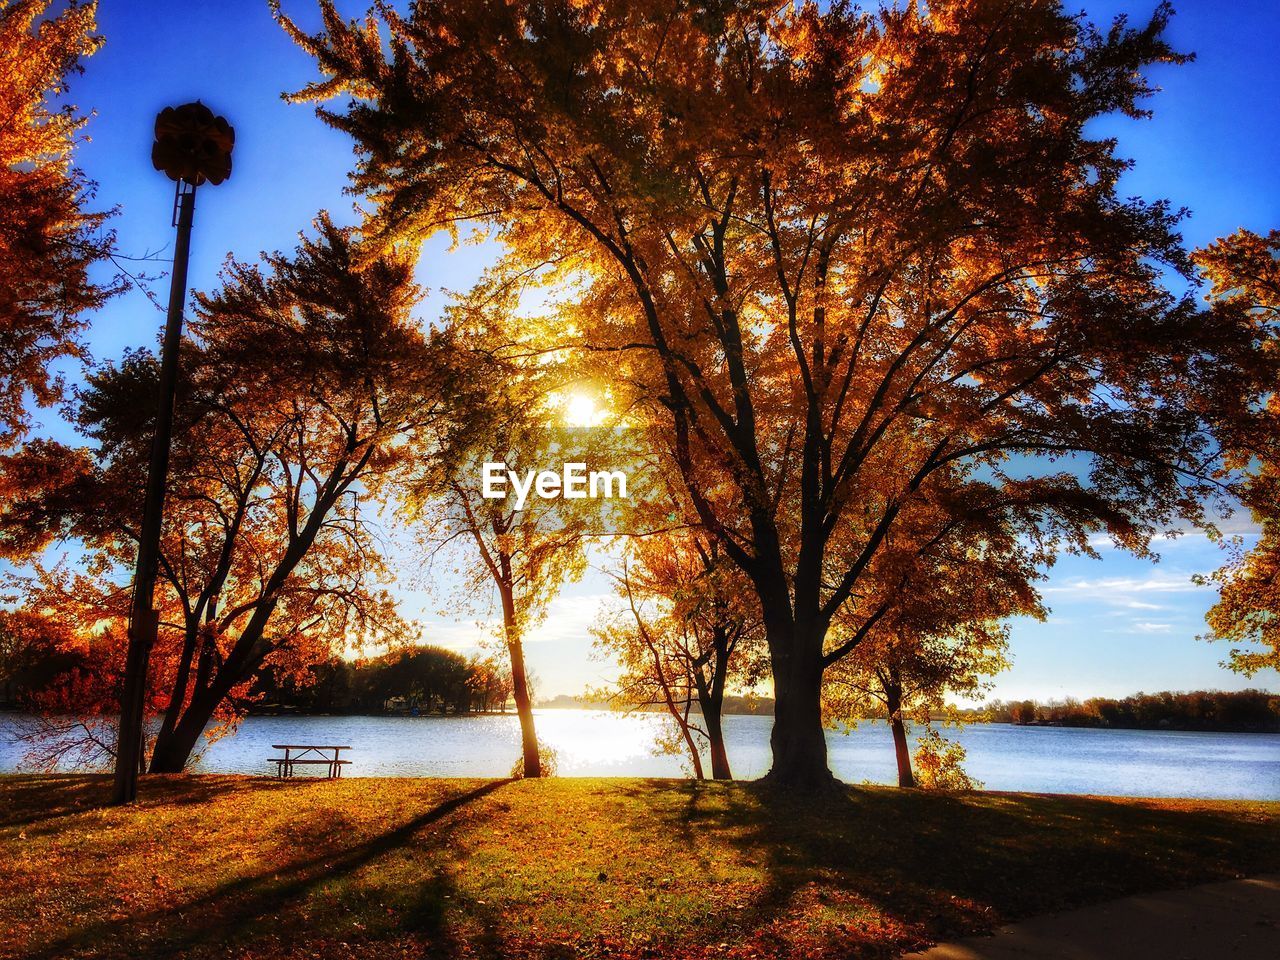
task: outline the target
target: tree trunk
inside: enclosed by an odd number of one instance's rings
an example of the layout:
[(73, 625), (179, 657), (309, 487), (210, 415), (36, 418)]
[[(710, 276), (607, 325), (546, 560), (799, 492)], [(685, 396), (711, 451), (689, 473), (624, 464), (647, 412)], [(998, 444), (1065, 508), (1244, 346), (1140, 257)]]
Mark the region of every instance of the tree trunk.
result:
[(184, 634), (184, 641), (168, 703), (163, 715), (162, 721), (156, 740), (170, 736), (181, 715), (188, 691), (192, 666), (197, 650), (199, 639), (199, 625), (188, 621)]
[(186, 708), (168, 735), (158, 736), (153, 750), (150, 773), (181, 773), (185, 768), (200, 739), (219, 706), (238, 682), (255, 674), (266, 654), (266, 650), (241, 661), (238, 665), (227, 662), (210, 679), (207, 685), (196, 687)]
[(915, 788), (915, 783), (908, 746), (905, 725), (899, 712), (891, 716), (890, 720), (898, 771), (898, 786), (904, 788)]
[(718, 705), (709, 712), (704, 705), (704, 720), (708, 737), (713, 780), (731, 780), (732, 776), (723, 735), (721, 710)]
[(898, 773), (898, 785), (902, 788), (914, 788), (915, 784), (907, 738), (902, 712), (902, 699), (903, 689), (897, 668), (891, 665), (887, 671), (881, 671), (879, 676), (893, 739)]
[(205, 728), (212, 718), (220, 698), (215, 698), (208, 689), (197, 691), (175, 725), (158, 735), (153, 748), (150, 766), (150, 773), (179, 773), (183, 772)]
[(732, 780), (723, 734), (722, 717), (728, 653), (723, 635), (717, 635), (714, 641), (716, 657), (713, 666), (710, 685), (705, 681), (701, 666), (694, 667), (694, 681), (709, 745), (713, 780)]
[(701, 781), (705, 779), (704, 771), (701, 760), (700, 754), (686, 715), (685, 717), (675, 716), (691, 759), (695, 779)]
[(783, 637), (780, 642), (775, 638), (771, 640), (775, 694), (775, 713), (771, 741), (773, 764), (765, 779), (770, 783), (793, 792), (830, 790), (836, 781), (828, 767), (826, 741), (821, 712), (821, 687), (822, 679), (821, 646), (796, 642), (800, 637)]
[(504, 619), (504, 625), (512, 673), (513, 693), (521, 729), (523, 766), (523, 776), (530, 778), (540, 777), (542, 773), (539, 751), (518, 623), (516, 616), (513, 590), (509, 583), (499, 583)]

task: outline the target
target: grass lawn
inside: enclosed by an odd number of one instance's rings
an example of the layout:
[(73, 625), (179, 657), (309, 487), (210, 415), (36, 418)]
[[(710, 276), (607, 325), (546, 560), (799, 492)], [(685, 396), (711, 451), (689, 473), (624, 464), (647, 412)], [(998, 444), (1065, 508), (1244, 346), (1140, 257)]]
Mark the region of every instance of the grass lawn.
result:
[(0, 958), (112, 957), (394, 958), (405, 957), (881, 957), (1027, 915), (1128, 894), (1280, 869), (1280, 803), (1148, 801), (1000, 793), (943, 795), (858, 786), (822, 800), (781, 801), (754, 785), (657, 780), (558, 779), (535, 781), (380, 779), (284, 783), (237, 776), (148, 777), (136, 810), (99, 808), (110, 787), (105, 777), (0, 777)]

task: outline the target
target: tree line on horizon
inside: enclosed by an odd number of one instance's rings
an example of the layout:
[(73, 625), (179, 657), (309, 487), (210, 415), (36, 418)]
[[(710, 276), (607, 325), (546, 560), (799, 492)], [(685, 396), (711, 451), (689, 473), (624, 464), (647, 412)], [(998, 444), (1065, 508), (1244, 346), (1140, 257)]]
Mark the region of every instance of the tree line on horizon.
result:
[[(512, 689), (509, 669), (492, 657), (466, 656), (442, 647), (420, 644), (371, 658), (352, 660), (338, 658), (308, 667), (310, 675), (301, 682), (281, 682), (271, 671), (259, 675), (245, 704), (247, 714), (356, 715), (463, 715), (471, 713), (508, 713)], [(977, 706), (948, 705), (927, 711), (926, 721), (1137, 729), (1280, 732), (1280, 696), (1257, 688), (1234, 691), (1204, 690), (1138, 693), (1123, 697), (992, 700)], [(70, 673), (89, 673), (106, 668), (72, 652), (53, 648), (0, 648), (0, 708), (40, 711), (45, 693), (68, 683)], [(723, 715), (772, 716), (774, 698), (754, 694), (726, 694), (721, 705)], [(609, 695), (559, 696), (533, 701), (539, 709), (614, 710)], [(884, 718), (883, 711), (873, 708), (842, 720), (847, 723)], [(664, 712), (664, 703), (635, 705), (642, 712)], [(701, 709), (695, 701), (690, 708), (695, 717)], [(46, 764), (57, 756), (45, 752)]]
[[(1280, 695), (1260, 689), (1167, 691), (1112, 697), (1007, 700), (995, 699), (973, 707), (948, 704), (945, 708), (928, 710), (927, 720), (945, 723), (996, 723), (1156, 730), (1160, 729), (1259, 732), (1280, 732)], [(725, 715), (772, 715), (772, 697), (726, 696), (724, 708)], [(605, 709), (609, 704), (598, 699), (561, 695), (538, 704), (542, 708)], [(846, 717), (846, 722), (886, 719), (882, 711), (873, 709), (858, 717)]]
[(271, 672), (258, 676), (247, 710), (252, 713), (277, 713), (281, 712), (357, 714), (460, 715), (474, 713), (508, 712), (512, 691), (510, 668), (491, 657), (466, 656), (445, 648), (428, 644), (418, 644), (408, 648), (388, 652), (376, 657), (353, 660), (339, 658), (310, 667), (311, 676), (301, 683), (280, 683)]
[[(912, 757), (906, 730), (954, 697), (974, 698), (1008, 662), (1008, 620), (1048, 616), (1038, 586), (1060, 554), (1093, 555), (1099, 535), (1141, 558), (1171, 525), (1204, 529), (1241, 502), (1262, 526), (1261, 542), (1224, 564), (1208, 630), (1231, 643), (1230, 666), (1250, 675), (1276, 665), (1276, 381), (1280, 235), (1239, 231), (1198, 252), (1182, 244), (1177, 206), (1118, 195), (1127, 160), (1089, 125), (1100, 116), (1146, 116), (1150, 67), (1187, 60), (1166, 42), (1167, 3), (1145, 23), (1096, 27), (1055, 0), (945, 0), (925, 6), (597, 0), (594, 4), (441, 0), (350, 22), (320, 0), (321, 29), (308, 33), (274, 2), (277, 20), (320, 74), (292, 97), (351, 139), (362, 224), (340, 229), (321, 211), (294, 251), (228, 263), (217, 289), (198, 293), (184, 340), (160, 571), (160, 637), (148, 669), (149, 770), (182, 771), (205, 735), (232, 729), (265, 684), (302, 686), (344, 649), (410, 647), (419, 635), (396, 606), (382, 522), (410, 529), (426, 576), (454, 583), (456, 610), (499, 610), (496, 633), (520, 723), (523, 774), (542, 772), (523, 638), (601, 550), (617, 597), (594, 631), (598, 652), (621, 667), (617, 706), (666, 711), (672, 750), (686, 751), (697, 775), (732, 776), (721, 724), (728, 691), (768, 686), (774, 696), (771, 783), (794, 793), (830, 789), (825, 729), (855, 716), (883, 715), (891, 726), (901, 785), (951, 781), (957, 750), (929, 734)], [(0, 94), (0, 324), (7, 346), (0, 359), (0, 553), (16, 566), (0, 625), (5, 646), (87, 653), (104, 666), (48, 688), (42, 710), (76, 719), (73, 735), (107, 743), (121, 684), (132, 567), (157, 395), (157, 358), (146, 348), (88, 367), (74, 396), (61, 391), (49, 361), (80, 355), (91, 312), (129, 281), (91, 282), (114, 251), (72, 148), (86, 117), (56, 100), (98, 45), (93, 4), (0, 0), (0, 60), (17, 80)], [(478, 462), (537, 467), (572, 451), (593, 462), (644, 465), (645, 495), (615, 506), (533, 500), (522, 510), (482, 495)], [(439, 233), (496, 240), (502, 255), (429, 328), (412, 275), (423, 241)], [(27, 401), (62, 403), (82, 445), (31, 436)], [(601, 399), (600, 423), (565, 419), (575, 391)], [(50, 559), (71, 544), (79, 559)]]
[(1236, 691), (1169, 691), (1133, 694), (1123, 698), (1095, 697), (1083, 699), (993, 701), (982, 706), (978, 711), (984, 720), (1022, 725), (1041, 725), (1155, 730), (1280, 732), (1280, 696), (1264, 690), (1247, 689)]

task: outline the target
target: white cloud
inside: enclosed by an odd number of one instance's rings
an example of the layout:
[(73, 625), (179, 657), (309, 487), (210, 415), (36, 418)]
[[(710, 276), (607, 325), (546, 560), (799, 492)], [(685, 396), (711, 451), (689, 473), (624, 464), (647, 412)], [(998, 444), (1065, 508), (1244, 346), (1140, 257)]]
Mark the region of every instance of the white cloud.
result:
[(1193, 582), (1189, 574), (1159, 572), (1146, 577), (1073, 578), (1043, 588), (1042, 592), (1048, 595), (1086, 597), (1127, 606), (1133, 602), (1142, 603), (1147, 601), (1135, 601), (1131, 594), (1159, 594), (1193, 592), (1207, 588)]
[(527, 634), (526, 641), (530, 643), (568, 641), (589, 641), (591, 628), (598, 622), (602, 604), (617, 597), (612, 593), (593, 593), (587, 594), (557, 597), (549, 606), (542, 621)]
[(422, 638), (425, 643), (459, 651), (468, 651), (478, 647), (484, 640), (494, 637), (499, 621), (442, 621), (425, 621), (422, 631)]
[(1153, 634), (1171, 632), (1171, 624), (1164, 622), (1164, 618), (1185, 616), (1189, 605), (1198, 605), (1197, 597), (1214, 588), (1195, 583), (1188, 572), (1158, 571), (1145, 576), (1077, 577), (1049, 583), (1042, 590), (1052, 608), (1080, 609), (1092, 607), (1100, 616), (1114, 620), (1122, 611), (1130, 613), (1134, 619), (1125, 618), (1106, 632)]
[[(1213, 521), (1220, 535), (1228, 538), (1241, 537), (1247, 540), (1258, 538), (1261, 534), (1261, 526), (1247, 510), (1241, 509), (1230, 515), (1217, 517)], [(1204, 543), (1208, 538), (1207, 533), (1195, 528), (1173, 528), (1164, 532), (1155, 534), (1150, 541), (1157, 552), (1170, 549), (1184, 543)], [(1107, 533), (1098, 533), (1088, 537), (1088, 544), (1096, 550), (1117, 550), (1121, 548)]]

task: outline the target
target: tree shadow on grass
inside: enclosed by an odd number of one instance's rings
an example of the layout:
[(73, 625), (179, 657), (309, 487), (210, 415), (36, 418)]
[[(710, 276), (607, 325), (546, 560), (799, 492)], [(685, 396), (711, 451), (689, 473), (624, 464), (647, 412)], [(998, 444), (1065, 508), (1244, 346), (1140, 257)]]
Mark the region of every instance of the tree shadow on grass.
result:
[(1151, 890), (1180, 887), (1275, 869), (1280, 862), (1280, 837), (1274, 819), (1231, 810), (1180, 810), (1151, 804), (1072, 796), (983, 793), (945, 794), (856, 786), (820, 798), (788, 796), (761, 784), (742, 784), (725, 791), (690, 783), (684, 803), (654, 803), (652, 813), (674, 837), (705, 832), (749, 862), (763, 864), (766, 882), (744, 910), (715, 920), (697, 936), (709, 943), (751, 940), (751, 948), (785, 956), (796, 947), (785, 939), (808, 927), (815, 930), (811, 956), (881, 957), (937, 940), (990, 929), (998, 922)]
[[(0, 808), (0, 829), (41, 827), (47, 824), (51, 830), (58, 828), (58, 821), (108, 806), (112, 788), (112, 776), (101, 774), (41, 774), (37, 775), (7, 775), (3, 778), (4, 804)], [(196, 776), (184, 775), (162, 776), (150, 775), (145, 792), (133, 808), (140, 811), (166, 806), (206, 803), (221, 795), (261, 788), (261, 780), (242, 776)]]
[[(341, 883), (381, 857), (412, 845), (422, 830), (445, 822), (454, 813), (512, 781), (500, 779), (452, 797), (404, 823), (367, 840), (343, 847), (329, 846), (313, 856), (239, 878), (189, 900), (122, 920), (104, 920), (85, 925), (24, 955), (27, 960), (58, 960), (73, 955), (173, 958), (189, 955), (227, 955), (228, 941), (242, 941), (252, 957), (254, 937), (265, 935), (279, 944), (291, 930), (281, 918), (324, 884)], [(441, 864), (414, 888), (411, 917), (396, 922), (396, 928), (419, 936), (420, 956), (458, 957), (462, 946), (450, 928), (445, 903), (452, 898), (452, 882)], [(361, 932), (341, 927), (342, 918), (326, 916), (322, 914), (295, 931), (304, 943), (309, 939), (358, 940)], [(333, 811), (326, 811), (312, 838), (318, 844), (331, 843), (334, 832)], [(456, 824), (445, 824), (445, 829), (433, 831), (430, 844), (416, 843), (418, 849), (443, 850)], [(471, 953), (497, 935), (495, 922), (482, 923), (485, 934), (469, 945)], [(470, 908), (473, 917), (482, 912)]]
[[(753, 956), (871, 958), (990, 927), (1000, 921), (1153, 889), (1176, 887), (1276, 868), (1280, 861), (1280, 835), (1273, 815), (1245, 805), (1204, 810), (1082, 797), (980, 793), (950, 795), (855, 786), (824, 796), (788, 796), (758, 784), (702, 784), (690, 781), (619, 781), (556, 793), (555, 807), (538, 806), (536, 793), (471, 807), (508, 780), (458, 793), (403, 823), (363, 840), (350, 839), (370, 818), (346, 816), (346, 806), (329, 802), (281, 804), (282, 817), (262, 820), (249, 848), (258, 862), (279, 858), (280, 867), (258, 868), (201, 894), (117, 920), (104, 918), (112, 897), (94, 896), (98, 918), (24, 956), (36, 960), (73, 956), (118, 957), (243, 956), (557, 958), (608, 954), (613, 957)], [(502, 841), (502, 826), (518, 831), (516, 847), (553, 863), (530, 899), (460, 882), (466, 852)], [(159, 806), (201, 802), (221, 791), (242, 789), (283, 795), (309, 791), (312, 785), (184, 778), (149, 786), (145, 802)], [(575, 819), (595, 822), (594, 840), (621, 860), (597, 881), (594, 867), (575, 880), (573, 846), (581, 834), (563, 827)], [(92, 795), (71, 781), (51, 787), (50, 816), (75, 812)], [(209, 834), (192, 852), (215, 865), (222, 832)], [(632, 898), (621, 915), (591, 898)], [(201, 829), (200, 807), (191, 807), (190, 829)], [(150, 879), (116, 871), (126, 884)], [(523, 799), (530, 800), (531, 818), (520, 817)], [(187, 875), (199, 877), (200, 864), (188, 864)], [(167, 828), (188, 829), (188, 818)]]

